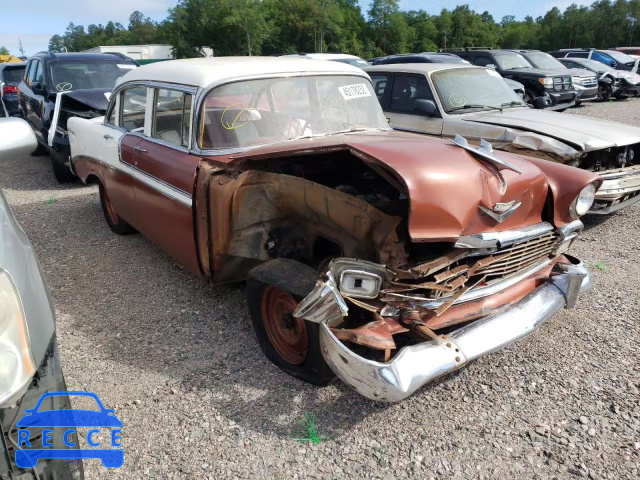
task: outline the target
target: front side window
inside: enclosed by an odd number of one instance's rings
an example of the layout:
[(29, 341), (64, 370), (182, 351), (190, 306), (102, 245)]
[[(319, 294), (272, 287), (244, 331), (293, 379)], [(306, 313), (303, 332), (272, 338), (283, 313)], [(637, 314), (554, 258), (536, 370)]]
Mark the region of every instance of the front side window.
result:
[(35, 60), (30, 67), (29, 72), (29, 82), (32, 86), (42, 80), (42, 74), (41, 61)]
[(607, 55), (602, 54), (598, 52), (593, 52), (592, 54), (592, 58), (597, 61), (605, 64), (609, 66), (611, 66), (613, 62), (613, 58)]
[(85, 89), (113, 89), (118, 79), (124, 75), (132, 69), (136, 68), (135, 64), (122, 60), (121, 62), (113, 61), (65, 61), (59, 60), (50, 63), (51, 83), (52, 87), (57, 91), (67, 91)]
[(502, 70), (506, 70), (522, 68), (533, 68), (531, 64), (521, 55), (517, 53), (510, 53), (508, 54), (495, 54), (495, 60), (498, 65)]
[(389, 110), (393, 111), (414, 113), (414, 109), (415, 101), (419, 99), (434, 100), (432, 92), (427, 80), (424, 76), (395, 75), (391, 92), (391, 98)]
[(354, 75), (317, 75), (240, 81), (215, 88), (205, 97), (199, 119), (198, 145), (204, 149), (217, 149), (240, 148), (286, 141), (302, 137), (322, 136), (354, 131), (389, 128), (372, 86), (367, 78)]
[(146, 108), (147, 87), (133, 87), (123, 91), (121, 95), (121, 109), (120, 122), (122, 127), (128, 131), (139, 133), (144, 133), (144, 127)]
[(492, 59), (490, 57), (486, 56), (479, 56), (475, 58), (474, 64), (478, 66), (486, 67), (486, 66), (494, 63)]
[(156, 89), (152, 135), (153, 137), (175, 145), (189, 147), (189, 130), (192, 99), (191, 95), (180, 91), (165, 89)]
[(476, 110), (487, 110), (491, 109), (516, 107), (525, 105), (521, 98), (513, 91), (499, 74), (492, 70), (471, 68), (467, 69), (462, 68), (441, 71), (433, 74), (431, 78), (445, 110), (449, 113), (466, 113)]

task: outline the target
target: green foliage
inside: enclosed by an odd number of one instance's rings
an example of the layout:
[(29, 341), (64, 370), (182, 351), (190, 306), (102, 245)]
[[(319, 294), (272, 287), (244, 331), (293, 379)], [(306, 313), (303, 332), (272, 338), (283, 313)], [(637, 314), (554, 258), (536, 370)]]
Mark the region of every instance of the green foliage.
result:
[(512, 48), (537, 48), (547, 50), (569, 47), (587, 47), (606, 48), (640, 42), (640, 0), (598, 0), (590, 6), (571, 5), (563, 11), (554, 6), (545, 15), (535, 19), (529, 16), (519, 22), (513, 15), (505, 16), (497, 23), (488, 12), (478, 13), (465, 4), (433, 16), (422, 10), (400, 11), (398, 0), (371, 0), (366, 19), (357, 0), (180, 0), (164, 21), (156, 23), (138, 11), (132, 13), (127, 26), (111, 21), (106, 24), (83, 26), (70, 23), (65, 32), (51, 37), (48, 47), (55, 51), (78, 51), (101, 45), (167, 43), (173, 45), (175, 56), (179, 58), (202, 56), (201, 47), (211, 47), (216, 55), (267, 55), (284, 53), (341, 51), (366, 58), (395, 53), (432, 51), (442, 48), (477, 46)]
[(319, 435), (316, 418), (314, 414), (306, 411), (304, 411), (304, 420), (299, 423), (302, 431), (300, 437), (294, 439), (294, 440), (312, 443), (321, 443), (321, 442), (329, 439), (329, 437), (321, 436)]
[(603, 262), (599, 261), (593, 264), (596, 268), (606, 273), (608, 273), (609, 269)]
[(10, 54), (9, 50), (5, 47), (4, 46), (0, 46), (0, 55), (8, 55)]

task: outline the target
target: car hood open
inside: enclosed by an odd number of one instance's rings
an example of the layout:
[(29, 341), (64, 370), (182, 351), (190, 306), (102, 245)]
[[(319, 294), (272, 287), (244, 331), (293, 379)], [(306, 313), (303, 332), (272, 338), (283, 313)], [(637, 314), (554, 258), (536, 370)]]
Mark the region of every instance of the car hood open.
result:
[(585, 152), (640, 143), (640, 128), (603, 120), (598, 120), (576, 115), (572, 115), (543, 110), (517, 108), (519, 109), (506, 109), (502, 112), (481, 113), (465, 116), (464, 121), (495, 125), (528, 131), (548, 136), (571, 145), (575, 149)]
[(110, 89), (86, 89), (82, 90), (76, 90), (67, 92), (66, 95), (70, 98), (85, 105), (90, 108), (105, 113), (108, 106), (110, 94), (112, 90)]

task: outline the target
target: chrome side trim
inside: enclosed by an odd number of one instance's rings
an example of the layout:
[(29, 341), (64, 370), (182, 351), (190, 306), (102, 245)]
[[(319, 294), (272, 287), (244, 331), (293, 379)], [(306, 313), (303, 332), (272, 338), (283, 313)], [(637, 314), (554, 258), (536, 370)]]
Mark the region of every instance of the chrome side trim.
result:
[(547, 222), (541, 222), (541, 223), (518, 229), (509, 230), (505, 230), (498, 232), (488, 232), (468, 235), (459, 237), (454, 246), (457, 248), (492, 248), (509, 246), (515, 243), (533, 238), (554, 230), (554, 226)]

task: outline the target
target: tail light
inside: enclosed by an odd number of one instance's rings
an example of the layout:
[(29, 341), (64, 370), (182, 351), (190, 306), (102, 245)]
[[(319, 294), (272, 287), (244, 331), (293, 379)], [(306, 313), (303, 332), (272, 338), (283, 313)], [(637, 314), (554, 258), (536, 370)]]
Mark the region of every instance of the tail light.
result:
[(18, 90), (17, 86), (11, 85), (4, 85), (3, 88), (3, 95), (10, 94), (14, 94), (18, 92)]

